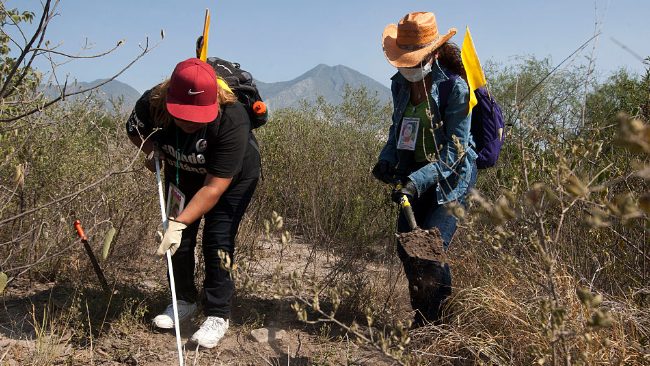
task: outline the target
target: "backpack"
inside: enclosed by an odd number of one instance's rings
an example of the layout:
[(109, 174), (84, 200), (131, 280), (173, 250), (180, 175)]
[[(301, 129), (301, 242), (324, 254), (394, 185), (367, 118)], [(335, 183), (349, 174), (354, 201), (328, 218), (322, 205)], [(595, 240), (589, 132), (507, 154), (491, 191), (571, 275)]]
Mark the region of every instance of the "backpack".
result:
[(261, 97), (251, 74), (241, 68), (239, 63), (231, 62), (215, 57), (208, 57), (206, 61), (215, 71), (218, 77), (222, 78), (244, 106), (250, 118), (252, 129), (258, 128), (266, 123), (268, 119), (268, 111)]
[[(502, 113), (501, 108), (497, 102), (489, 93), (485, 87), (481, 87), (474, 91), (478, 103), (472, 108), (471, 127), (471, 133), (474, 139), (478, 156), (476, 161), (478, 169), (483, 169), (492, 167), (495, 165), (505, 138), (505, 125)], [(458, 75), (450, 75), (450, 79), (439, 84), (440, 106), (440, 112), (442, 116), (447, 105), (455, 79), (459, 77)]]

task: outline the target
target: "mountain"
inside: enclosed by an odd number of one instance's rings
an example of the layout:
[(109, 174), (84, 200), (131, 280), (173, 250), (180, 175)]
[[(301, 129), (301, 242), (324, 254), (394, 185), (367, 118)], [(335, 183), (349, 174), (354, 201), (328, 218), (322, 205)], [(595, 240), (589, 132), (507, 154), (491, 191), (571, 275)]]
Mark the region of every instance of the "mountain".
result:
[(255, 80), (263, 99), (270, 110), (298, 106), (301, 100), (314, 101), (320, 96), (324, 97), (326, 101), (332, 104), (339, 104), (344, 94), (345, 86), (348, 85), (353, 88), (365, 87), (373, 96), (376, 91), (378, 99), (388, 102), (392, 99), (390, 89), (373, 79), (357, 71), (343, 65), (331, 66), (321, 64), (292, 80), (280, 82), (266, 83)]
[[(297, 107), (302, 99), (313, 103), (319, 96), (323, 96), (327, 102), (335, 105), (341, 103), (347, 85), (355, 89), (365, 87), (371, 95), (376, 95), (380, 101), (387, 102), (391, 100), (391, 94), (390, 89), (373, 79), (357, 71), (343, 65), (331, 66), (320, 64), (292, 80), (280, 82), (266, 83), (255, 80), (261, 95), (271, 111), (286, 107)], [(103, 103), (103, 107), (109, 110), (113, 109), (113, 102), (123, 97), (122, 111), (127, 113), (131, 111), (140, 95), (138, 91), (127, 84), (116, 80), (113, 80), (93, 91), (94, 97)], [(78, 82), (68, 85), (67, 93), (88, 88), (102, 83), (106, 79), (99, 79), (91, 82)], [(59, 96), (59, 90), (51, 86), (44, 86), (43, 90), (50, 99)], [(84, 93), (67, 99), (72, 101), (81, 100), (88, 97), (89, 93)]]
[[(96, 89), (91, 92), (97, 99), (103, 103), (103, 107), (109, 110), (113, 110), (113, 102), (117, 103), (118, 99), (122, 98), (121, 112), (122, 111), (127, 113), (131, 111), (140, 96), (139, 92), (128, 84), (116, 80), (112, 80)], [(103, 82), (107, 79), (99, 79), (91, 82), (77, 82), (73, 84), (68, 84), (66, 92), (69, 93), (90, 88)], [(44, 86), (42, 91), (50, 98), (54, 98), (59, 96), (59, 89), (52, 86)], [(90, 95), (90, 92), (69, 97), (68, 100), (76, 101), (86, 98)]]

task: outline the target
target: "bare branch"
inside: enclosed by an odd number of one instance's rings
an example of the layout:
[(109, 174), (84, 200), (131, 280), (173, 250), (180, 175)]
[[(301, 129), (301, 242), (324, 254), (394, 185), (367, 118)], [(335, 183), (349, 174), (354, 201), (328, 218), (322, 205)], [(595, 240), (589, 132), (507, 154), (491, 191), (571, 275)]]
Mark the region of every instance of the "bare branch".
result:
[(616, 39), (612, 37), (609, 38), (614, 42), (614, 43), (634, 57), (641, 62), (646, 65), (650, 65), (650, 61), (647, 59), (641, 56), (633, 50), (621, 42)]
[[(8, 90), (9, 86), (12, 84), (11, 81), (14, 77), (17, 71), (34, 43), (41, 33), (44, 35), (44, 31), (47, 24), (52, 15), (50, 12), (50, 8), (51, 0), (47, 0), (44, 6), (39, 25), (34, 34), (21, 53), (17, 59), (15, 63), (5, 79), (1, 89), (0, 90), (0, 98), (5, 98), (11, 94), (11, 89)], [(58, 0), (56, 3), (58, 4)]]
[(47, 102), (40, 107), (31, 110), (18, 116), (8, 118), (4, 119), (0, 119), (1, 124), (2, 123), (15, 121), (43, 110), (60, 101), (70, 96), (81, 94), (97, 89), (106, 84), (114, 80), (141, 58), (155, 48), (159, 44), (155, 44), (151, 49), (148, 44), (148, 39), (147, 37), (145, 46), (140, 54), (122, 69), (111, 77), (96, 85), (95, 86), (80, 90), (75, 92), (67, 93), (62, 92), (60, 96)]
[(114, 47), (104, 52), (98, 54), (86, 56), (78, 55), (73, 55), (62, 52), (56, 51), (52, 49), (44, 48), (32, 48), (29, 52), (36, 52), (41, 51), (41, 53), (39, 54), (50, 53), (69, 58), (78, 59), (87, 59), (100, 58), (109, 54), (113, 52), (123, 44), (124, 44), (124, 40), (120, 40)]

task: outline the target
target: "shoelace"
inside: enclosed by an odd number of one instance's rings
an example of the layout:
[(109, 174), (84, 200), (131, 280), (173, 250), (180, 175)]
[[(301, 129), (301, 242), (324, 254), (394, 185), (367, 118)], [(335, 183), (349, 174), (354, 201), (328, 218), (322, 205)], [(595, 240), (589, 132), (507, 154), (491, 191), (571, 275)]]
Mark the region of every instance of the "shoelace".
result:
[(211, 330), (221, 330), (221, 329), (225, 323), (222, 319), (209, 317), (204, 323), (203, 326), (204, 327)]
[(214, 319), (207, 319), (207, 327), (211, 329), (218, 329), (221, 325), (222, 322), (218, 319), (216, 318), (212, 318)]

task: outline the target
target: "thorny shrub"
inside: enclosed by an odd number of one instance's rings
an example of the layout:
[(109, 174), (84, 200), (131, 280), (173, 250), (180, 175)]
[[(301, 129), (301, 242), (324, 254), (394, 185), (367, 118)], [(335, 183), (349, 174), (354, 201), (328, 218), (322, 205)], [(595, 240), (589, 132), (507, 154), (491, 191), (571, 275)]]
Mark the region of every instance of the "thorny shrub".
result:
[(384, 140), (376, 131), (387, 131), (390, 121), (390, 108), (363, 89), (356, 90), (348, 88), (342, 104), (338, 106), (329, 104), (321, 98), (313, 105), (304, 105), (299, 108), (280, 110), (273, 114), (268, 124), (256, 132), (261, 144), (263, 164), (263, 180), (258, 192), (258, 202), (286, 217), (290, 229), (316, 243), (321, 248), (330, 250), (335, 249), (338, 254), (357, 256), (380, 254), (394, 228), (394, 209), (390, 206), (386, 187), (376, 182), (370, 173)]
[[(507, 106), (514, 106), (508, 113), (512, 124), (497, 168), (481, 172), (469, 211), (453, 209), (463, 222), (453, 252), (455, 294), (447, 307), (447, 324), (436, 328), (423, 328), (413, 333), (412, 351), (422, 355), (422, 362), (451, 365), (456, 362), (494, 364), (646, 364), (649, 356), (650, 312), (648, 308), (648, 252), (648, 165), (650, 149), (650, 128), (645, 120), (650, 93), (648, 74), (642, 77), (618, 74), (586, 95), (580, 95), (580, 88), (566, 89), (580, 80), (574, 72), (568, 72), (522, 104), (514, 103), (522, 95), (512, 94), (517, 82), (538, 79), (547, 72), (546, 63), (532, 60), (521, 65), (514, 75), (497, 75), (496, 80), (503, 82), (492, 87), (498, 99)], [(587, 106), (583, 116), (581, 102)], [(616, 111), (629, 113), (615, 116)]]
[(156, 215), (141, 215), (144, 207), (154, 212), (156, 200), (155, 181), (150, 172), (146, 171), (124, 134), (124, 115), (107, 112), (91, 99), (65, 108), (54, 107), (38, 115), (26, 117), (20, 126), (0, 134), (0, 150), (6, 153), (0, 167), (2, 174), (0, 244), (0, 267), (12, 279), (28, 273), (31, 278), (54, 279), (58, 276), (76, 274), (79, 266), (87, 263), (72, 227), (73, 220), (80, 219), (92, 244), (99, 244), (112, 226), (117, 230), (108, 263), (120, 263), (145, 248), (140, 244), (148, 238), (139, 228), (146, 226), (155, 226)]

